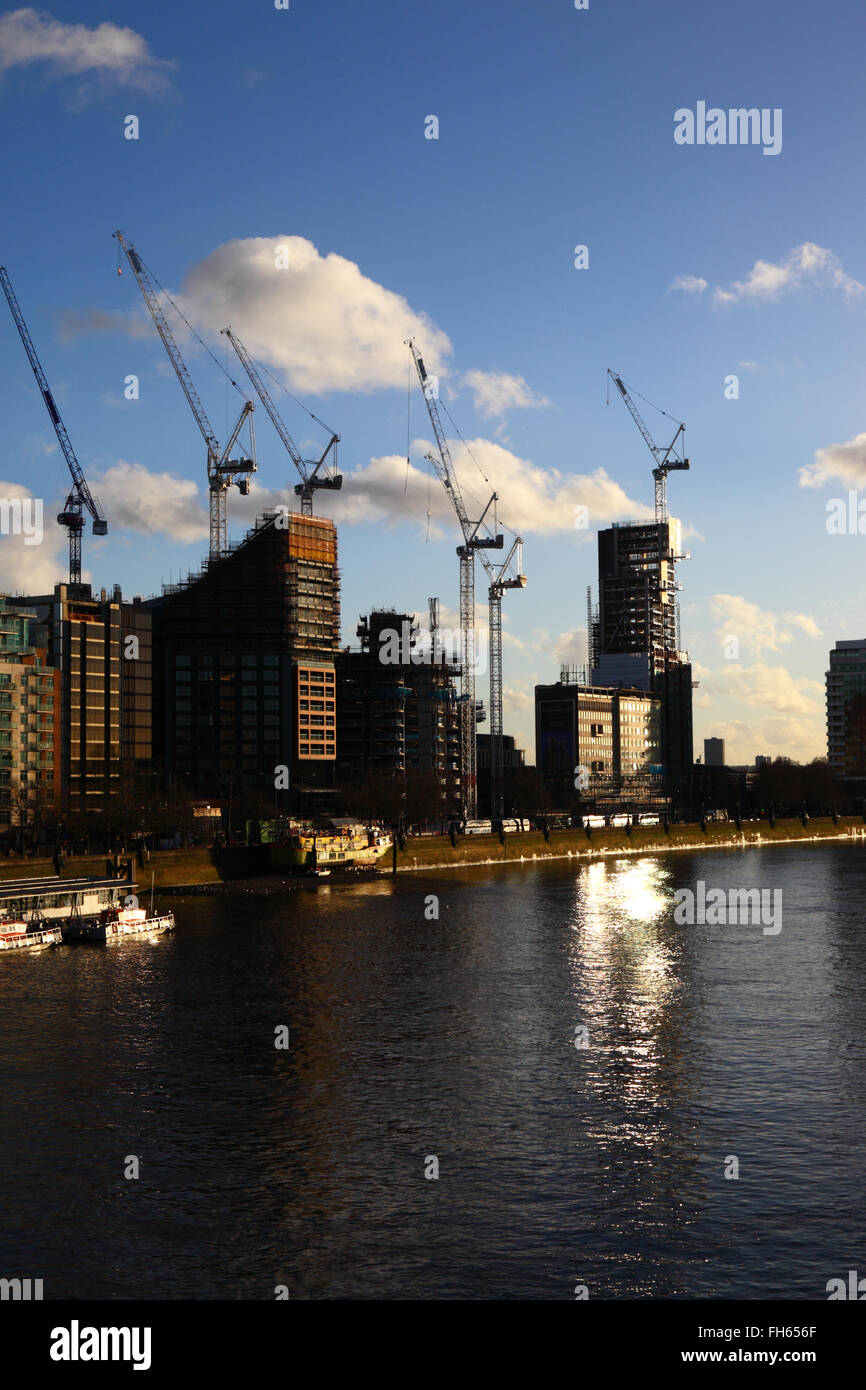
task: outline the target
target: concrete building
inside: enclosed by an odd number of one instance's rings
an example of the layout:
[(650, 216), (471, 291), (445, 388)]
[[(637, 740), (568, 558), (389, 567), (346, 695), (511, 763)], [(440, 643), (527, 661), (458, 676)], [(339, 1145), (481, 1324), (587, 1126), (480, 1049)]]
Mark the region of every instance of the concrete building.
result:
[(725, 752), (725, 740), (720, 738), (704, 738), (704, 765), (710, 767), (722, 767), (726, 765)]
[(662, 758), (669, 791), (677, 801), (689, 799), (693, 763), (692, 672), (687, 653), (681, 650), (677, 596), (676, 563), (687, 557), (682, 547), (680, 521), (670, 518), (662, 523), (646, 521), (616, 524), (598, 533), (599, 597), (597, 614), (590, 622), (591, 684), (602, 688), (627, 687), (653, 692), (661, 697)]
[(412, 771), (434, 773), (441, 789), (443, 817), (461, 815), (460, 704), (455, 683), (460, 668), (444, 651), (433, 651), (430, 635), (419, 627), (412, 615), (381, 609), (362, 617), (356, 631), (361, 648), (342, 650), (336, 659), (339, 742), (337, 765), (340, 785), (357, 781), (370, 774), (400, 778)]
[(63, 810), (74, 812), (101, 812), (124, 789), (131, 789), (139, 773), (149, 774), (152, 756), (152, 661), (150, 616), (140, 598), (125, 603), (118, 585), (109, 597), (104, 589), (94, 598), (90, 585), (59, 583), (51, 594), (21, 600), (34, 610), (47, 633), (48, 661), (61, 675), (61, 785)]
[(255, 793), (280, 811), (312, 812), (332, 810), (338, 741), (335, 660), (339, 642), (340, 609), (336, 527), (332, 521), (277, 509), (262, 516), (242, 540), (223, 557), (206, 561), (201, 570), (146, 604), (154, 623), (155, 749), (170, 789), (231, 801), (239, 811), (244, 795)]
[(838, 641), (829, 656), (829, 670), (826, 674), (826, 707), (828, 762), (831, 770), (848, 781), (866, 778), (866, 639)]
[(61, 749), (61, 673), (48, 665), (48, 633), (35, 611), (13, 600), (0, 597), (0, 832), (8, 828), (28, 829), (37, 835), (40, 823), (55, 816), (60, 806)]
[(653, 692), (625, 687), (606, 688), (574, 684), (565, 679), (556, 684), (535, 687), (536, 763), (551, 807), (569, 804), (579, 790), (583, 800), (609, 804), (656, 805), (663, 799), (661, 698)]

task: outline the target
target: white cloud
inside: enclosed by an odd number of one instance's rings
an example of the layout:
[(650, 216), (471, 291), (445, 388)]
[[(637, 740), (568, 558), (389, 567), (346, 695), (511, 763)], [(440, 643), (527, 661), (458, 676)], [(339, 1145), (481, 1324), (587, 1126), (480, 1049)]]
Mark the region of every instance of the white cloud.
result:
[(522, 376), (477, 370), (470, 370), (463, 375), (462, 381), (473, 393), (475, 409), (486, 417), (501, 417), (511, 408), (543, 408), (551, 403), (545, 396), (535, 394)]
[[(24, 535), (0, 534), (0, 592), (11, 594), (41, 594), (51, 592), (58, 581), (68, 576), (68, 533), (55, 522), (55, 514), (43, 499), (43, 538), (40, 544), (26, 544)], [(0, 497), (5, 499), (28, 498), (33, 495), (28, 489), (16, 483), (0, 482)]]
[(823, 635), (822, 631), (818, 626), (815, 620), (809, 615), (792, 612), (783, 614), (784, 620), (799, 628), (809, 636), (815, 638), (819, 638)]
[(132, 29), (105, 22), (91, 29), (83, 24), (66, 24), (47, 13), (25, 7), (0, 16), (0, 73), (42, 62), (57, 76), (94, 76), (113, 86), (121, 85), (149, 92), (164, 89), (167, 84), (166, 72), (175, 66), (174, 62), (157, 59), (153, 56), (145, 39)]
[(470, 497), (483, 504), (493, 488), (499, 495), (501, 516), (508, 526), (523, 535), (533, 532), (537, 534), (575, 533), (575, 518), (578, 507), (587, 507), (590, 528), (596, 528), (617, 519), (651, 517), (652, 509), (630, 498), (601, 466), (589, 474), (563, 473), (556, 469), (544, 469), (488, 439), (477, 438), (466, 442), (450, 442), (454, 462), (469, 509)]
[(148, 534), (160, 533), (184, 544), (206, 539), (209, 533), (208, 512), (200, 500), (198, 487), (195, 481), (176, 477), (168, 473), (155, 473), (140, 464), (120, 460), (102, 475), (91, 478), (91, 486), (108, 518), (111, 531), (124, 528)]
[(553, 655), (557, 668), (563, 665), (576, 666), (584, 666), (588, 659), (587, 633), (585, 628), (579, 627), (559, 635), (553, 646)]
[[(810, 719), (789, 715), (772, 715), (750, 723), (741, 720), (715, 721), (704, 726), (701, 736), (724, 738), (726, 759), (729, 764), (752, 764), (756, 755), (793, 758), (797, 761), (808, 763), (813, 757), (826, 757), (826, 742), (820, 717)], [(702, 745), (698, 740), (698, 750), (702, 757)]]
[(708, 281), (702, 277), (691, 275), (682, 275), (675, 278), (669, 289), (681, 291), (687, 293), (703, 293), (708, 287)]
[(713, 616), (721, 624), (716, 631), (717, 640), (723, 644), (732, 636), (743, 646), (757, 655), (766, 650), (777, 652), (794, 639), (790, 627), (798, 627), (809, 637), (821, 637), (821, 631), (814, 619), (809, 615), (791, 612), (780, 615), (767, 611), (737, 595), (717, 594), (711, 597)]
[[(590, 474), (564, 474), (555, 469), (545, 470), (489, 440), (481, 438), (468, 441), (449, 441), (466, 508), (471, 518), (478, 515), (493, 489), (500, 494), (500, 525), (510, 546), (509, 529), (522, 535), (572, 533), (585, 538), (587, 530), (574, 532), (576, 507), (587, 506), (590, 527), (599, 527), (620, 517), (650, 517), (651, 509), (631, 499), (601, 467)], [(428, 463), (408, 464), (405, 457), (388, 454), (345, 473), (342, 492), (322, 495), (321, 509), (342, 523), (381, 522), (412, 524), (426, 533), (429, 512), (431, 538), (452, 537), (459, 525), (449, 497)], [(434, 451), (431, 441), (413, 440), (413, 455)]]
[(728, 290), (717, 286), (713, 296), (717, 303), (731, 303), (745, 301), (776, 300), (783, 294), (810, 284), (839, 291), (850, 298), (866, 292), (866, 286), (846, 274), (834, 253), (811, 242), (806, 242), (791, 250), (782, 262), (774, 263), (763, 260), (756, 261), (745, 280), (734, 282)]
[(833, 444), (816, 450), (813, 463), (799, 470), (799, 485), (803, 487), (820, 487), (831, 480), (836, 479), (856, 488), (866, 483), (866, 431), (841, 444)]
[(749, 706), (762, 707), (775, 713), (817, 715), (821, 709), (824, 687), (820, 682), (800, 679), (797, 683), (785, 666), (769, 666), (759, 661), (747, 667), (736, 661), (731, 662), (701, 674), (701, 685), (710, 696), (727, 696)]
[[(287, 384), (297, 391), (317, 394), (332, 391), (368, 392), (388, 387), (405, 387), (409, 354), (403, 340), (415, 336), (429, 371), (439, 371), (452, 350), (447, 336), (423, 314), (412, 309), (405, 298), (364, 275), (357, 264), (335, 253), (323, 255), (304, 237), (287, 235), (233, 240), (218, 247), (187, 273), (180, 298), (186, 315), (214, 339), (225, 326), (233, 327), (251, 355), (281, 372)], [(278, 254), (282, 247), (287, 264), (278, 269)]]

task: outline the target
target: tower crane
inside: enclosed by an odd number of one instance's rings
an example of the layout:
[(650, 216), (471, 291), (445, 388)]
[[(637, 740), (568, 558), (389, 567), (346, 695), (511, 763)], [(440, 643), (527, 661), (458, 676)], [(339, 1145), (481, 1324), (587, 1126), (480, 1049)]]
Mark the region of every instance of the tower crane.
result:
[[(343, 478), (337, 470), (337, 448), (341, 435), (333, 433), (331, 439), (317, 461), (302, 458), (278, 411), (256, 366), (244, 345), (229, 327), (222, 331), (232, 344), (249, 378), (278, 433), (301, 478), (301, 482), (295, 486), (294, 491), (301, 499), (301, 512), (305, 515), (312, 515), (313, 492), (318, 489), (341, 490)], [(333, 449), (333, 457), (329, 463), (328, 456)]]
[(69, 539), (69, 583), (77, 585), (81, 583), (81, 560), (82, 534), (85, 524), (83, 513), (86, 508), (92, 519), (92, 534), (103, 537), (108, 531), (108, 524), (89, 488), (56, 405), (6, 270), (0, 266), (0, 280), (17, 328), (72, 477), (72, 486), (62, 511), (57, 518), (59, 524), (67, 528)]
[[(463, 703), (461, 714), (461, 747), (464, 787), (464, 813), (467, 819), (475, 818), (477, 808), (475, 697), (475, 553), (479, 554), (488, 579), (490, 671), (491, 767), (491, 816), (500, 820), (503, 812), (502, 669), (501, 602), (505, 590), (525, 587), (527, 581), (522, 572), (522, 538), (516, 537), (503, 561), (496, 565), (485, 552), (504, 549), (504, 537), (497, 530), (496, 513), (497, 493), (492, 493), (478, 520), (474, 522), (468, 516), (439, 412), (437, 398), (423, 361), (413, 341), (408, 340), (439, 451), (439, 458), (431, 453), (426, 455), (452, 502), (463, 533), (463, 545), (458, 547), (460, 587), (461, 671)], [(487, 519), (492, 508), (492, 528)]]
[(656, 462), (653, 474), (655, 485), (655, 522), (667, 521), (666, 477), (670, 471), (689, 470), (690, 464), (688, 458), (678, 457), (674, 451), (682, 435), (681, 449), (684, 448), (684, 438), (685, 424), (678, 421), (676, 432), (670, 444), (664, 451), (656, 445), (631, 396), (619, 375), (608, 369), (608, 377), (613, 380), (638, 427)]
[[(235, 484), (243, 497), (249, 493), (249, 476), (257, 470), (253, 421), (254, 404), (246, 400), (226, 445), (221, 449), (164, 313), (154, 282), (135, 249), (118, 229), (114, 234), (126, 256), (206, 445), (210, 507), (209, 546), (210, 559), (215, 559), (225, 554), (227, 549), (226, 492)], [(247, 420), (250, 434), (250, 458), (231, 459), (230, 455)]]

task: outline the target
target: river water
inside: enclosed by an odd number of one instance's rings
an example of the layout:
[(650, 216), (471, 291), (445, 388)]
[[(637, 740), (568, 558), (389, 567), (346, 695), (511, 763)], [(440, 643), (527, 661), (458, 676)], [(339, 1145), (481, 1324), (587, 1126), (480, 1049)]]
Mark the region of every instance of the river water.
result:
[[(866, 852), (862, 846), (821, 845), (696, 853), (408, 875), (347, 888), (325, 883), (271, 896), (174, 899), (175, 937), (108, 948), (82, 946), (3, 958), (0, 979), (0, 1276), (43, 1278), (45, 1297), (272, 1299), (279, 1284), (294, 1298), (572, 1299), (579, 1284), (600, 1298), (826, 1298), (826, 1281), (865, 1267)], [(672, 918), (675, 888), (709, 886), (782, 890), (782, 930), (772, 935), (757, 924), (678, 926)], [(274, 1047), (279, 1027), (289, 1028), (289, 1049)]]

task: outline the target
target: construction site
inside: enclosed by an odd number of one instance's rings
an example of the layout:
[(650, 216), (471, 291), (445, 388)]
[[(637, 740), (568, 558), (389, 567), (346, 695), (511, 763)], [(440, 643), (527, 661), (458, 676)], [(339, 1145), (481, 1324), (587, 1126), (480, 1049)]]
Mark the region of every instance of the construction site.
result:
[[(20, 600), (44, 633), (45, 653), (27, 656), (60, 670), (61, 701), (55, 713), (59, 768), (40, 768), (58, 814), (104, 812), (123, 795), (208, 798), (223, 808), (229, 832), (234, 818), (332, 815), (353, 807), (394, 819), (411, 780), (425, 821), (443, 826), (477, 821), (480, 805), (493, 826), (514, 812), (505, 799), (505, 770), (525, 763), (503, 726), (502, 599), (526, 587), (522, 537), (501, 527), (498, 491), (469, 508), (455, 465), (443, 414), (459, 436), (415, 341), (405, 343), (437, 447), (424, 458), (447, 499), (456, 524), (459, 651), (444, 652), (438, 644), (439, 598), (429, 599), (429, 627), (423, 632), (414, 614), (379, 607), (363, 617), (356, 631), (360, 648), (342, 647), (337, 528), (333, 520), (313, 515), (316, 492), (340, 492), (339, 435), (304, 407), (326, 438), (317, 456), (304, 458), (275, 402), (283, 385), (250, 352), (230, 325), (221, 330), (249, 385), (243, 390), (153, 274), (128, 237), (117, 231), (118, 261), (130, 269), (202, 441), (209, 508), (209, 550), (201, 566), (151, 599), (95, 596), (82, 580), (82, 540), (88, 516), (94, 536), (106, 536), (109, 522), (87, 484), (5, 269), (0, 282), (66, 462), (72, 484), (58, 522), (69, 534), (69, 576), (53, 593)], [(688, 468), (680, 422), (668, 447), (657, 445), (621, 376), (608, 372), (654, 459), (654, 518), (614, 524), (598, 531), (598, 604), (587, 594), (587, 665), (535, 691), (539, 814), (553, 806), (681, 805), (689, 800), (692, 764), (691, 667), (681, 644), (676, 567), (684, 558), (680, 523), (667, 512), (667, 475)], [(254, 413), (262, 407), (297, 476), (294, 504), (266, 508), (238, 543), (228, 544), (228, 510), (232, 491), (247, 497), (258, 469)], [(237, 417), (220, 443), (175, 335), (180, 327), (216, 365), (239, 399)], [(9, 792), (0, 817), (9, 828), (51, 817), (43, 794), (28, 806), (26, 773), (9, 756)], [(382, 645), (395, 626), (408, 632), (408, 648), (396, 665)], [(476, 563), (480, 562), (487, 599), (487, 631), (477, 632)], [(488, 683), (479, 688), (479, 637), (489, 648)], [(483, 788), (479, 796), (479, 736), (483, 737)], [(43, 722), (46, 750), (56, 731)]]
[[(340, 811), (346, 788), (427, 776), (429, 819), (445, 824), (474, 819), (478, 808), (477, 725), (489, 711), (484, 802), (494, 820), (504, 816), (501, 601), (508, 590), (524, 588), (521, 536), (506, 540), (498, 522), (499, 496), (493, 489), (477, 516), (469, 512), (450, 450), (436, 387), (414, 342), (406, 343), (437, 445), (426, 460), (449, 500), (457, 523), (460, 651), (390, 670), (379, 647), (385, 614), (375, 611), (359, 625), (360, 651), (341, 648), (337, 525), (312, 513), (317, 490), (340, 491), (339, 434), (330, 430), (319, 457), (303, 458), (276, 404), (280, 383), (251, 355), (231, 325), (222, 330), (250, 384), (246, 393), (226, 370), (123, 233), (117, 231), (118, 271), (130, 269), (203, 442), (209, 511), (209, 549), (201, 566), (151, 599), (96, 596), (82, 579), (82, 540), (89, 517), (93, 536), (106, 536), (109, 524), (76, 456), (5, 268), (0, 282), (68, 468), (72, 485), (58, 522), (69, 534), (69, 575), (53, 594), (21, 599), (48, 633), (45, 661), (60, 668), (63, 699), (50, 721), (57, 724), (58, 766), (41, 769), (52, 788), (50, 800), (7, 797), (0, 823), (28, 830), (38, 818), (75, 812), (103, 814), (124, 795), (154, 792), (156, 779), (167, 796), (208, 797), (241, 814), (306, 815)], [(297, 473), (295, 510), (282, 506), (264, 511), (238, 543), (229, 544), (227, 516), (231, 491), (246, 497), (258, 468), (254, 416), (261, 405)], [(225, 441), (219, 441), (178, 342), (180, 327), (217, 365), (240, 397), (238, 413)], [(477, 690), (476, 556), (483, 567), (488, 605), (489, 691)], [(430, 647), (437, 646), (438, 598), (430, 598)], [(27, 786), (27, 770), (10, 767), (10, 785)], [(418, 635), (414, 613), (399, 616)]]

